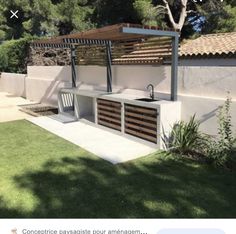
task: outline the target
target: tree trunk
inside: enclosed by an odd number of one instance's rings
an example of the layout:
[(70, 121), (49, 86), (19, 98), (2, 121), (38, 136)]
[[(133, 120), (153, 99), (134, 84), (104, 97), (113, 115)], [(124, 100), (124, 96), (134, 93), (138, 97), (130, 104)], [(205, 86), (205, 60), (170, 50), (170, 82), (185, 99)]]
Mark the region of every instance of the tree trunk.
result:
[(181, 31), (184, 25), (186, 17), (187, 17), (187, 6), (188, 0), (181, 0), (181, 8), (180, 17), (178, 22), (175, 22), (173, 15), (170, 8), (169, 4), (167, 0), (162, 0), (165, 5), (170, 22), (174, 30), (179, 31)]

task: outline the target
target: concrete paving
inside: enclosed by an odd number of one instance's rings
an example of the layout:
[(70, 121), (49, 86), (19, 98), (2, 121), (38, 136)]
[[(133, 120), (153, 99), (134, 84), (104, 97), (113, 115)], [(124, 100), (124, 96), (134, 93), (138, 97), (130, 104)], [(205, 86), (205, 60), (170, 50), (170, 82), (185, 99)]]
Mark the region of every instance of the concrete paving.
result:
[(55, 120), (55, 117), (33, 117), (28, 119), (31, 122), (61, 137), (81, 147), (102, 158), (114, 164), (123, 162), (131, 160), (147, 155), (156, 151), (156, 149), (135, 141), (126, 138), (105, 130), (99, 128), (88, 123), (81, 121), (74, 122), (70, 123), (63, 123), (59, 121)]
[(20, 111), (20, 105), (24, 105), (32, 103), (30, 101), (25, 99), (21, 97), (17, 97), (11, 94), (3, 92), (0, 92), (0, 122), (4, 122), (16, 120), (23, 119), (30, 117), (31, 116), (27, 114)]

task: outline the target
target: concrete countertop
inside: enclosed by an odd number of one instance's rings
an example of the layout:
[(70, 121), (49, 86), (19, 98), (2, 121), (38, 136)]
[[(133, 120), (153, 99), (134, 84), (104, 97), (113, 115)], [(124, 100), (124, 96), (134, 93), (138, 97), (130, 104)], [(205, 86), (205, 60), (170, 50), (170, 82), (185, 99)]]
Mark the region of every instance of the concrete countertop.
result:
[(148, 102), (136, 100), (136, 99), (143, 98), (150, 98), (147, 96), (142, 95), (138, 95), (123, 93), (115, 93), (113, 94), (105, 94), (100, 97), (100, 98), (109, 100), (114, 101), (116, 101), (124, 103), (137, 105), (145, 107), (156, 108), (164, 104), (168, 104), (173, 103), (172, 101), (162, 100), (160, 100), (152, 102)]
[(84, 96), (93, 97), (98, 97), (102, 95), (107, 94), (107, 92), (106, 91), (92, 90), (81, 89), (73, 88), (64, 88), (62, 89), (61, 90), (61, 91), (67, 93), (71, 93)]
[(148, 98), (150, 97), (138, 94), (116, 93), (115, 92), (111, 93), (107, 93), (106, 91), (92, 90), (81, 89), (73, 88), (65, 88), (61, 89), (62, 92), (71, 93), (83, 96), (91, 97), (100, 98), (112, 101), (116, 101), (118, 102), (132, 104), (141, 106), (145, 107), (156, 108), (162, 105), (174, 103), (172, 101), (164, 100), (160, 100), (152, 102), (148, 102), (135, 100), (135, 99), (144, 98)]

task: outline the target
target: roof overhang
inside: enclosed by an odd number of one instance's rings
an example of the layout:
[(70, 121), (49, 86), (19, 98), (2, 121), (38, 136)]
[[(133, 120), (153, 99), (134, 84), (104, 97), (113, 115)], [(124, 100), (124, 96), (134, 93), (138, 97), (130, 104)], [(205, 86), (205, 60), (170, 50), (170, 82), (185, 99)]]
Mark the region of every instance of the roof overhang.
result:
[(119, 24), (108, 26), (101, 28), (97, 29), (93, 29), (83, 32), (75, 33), (67, 35), (49, 38), (47, 39), (36, 40), (32, 43), (35, 45), (40, 45), (45, 46), (48, 44), (54, 44), (56, 48), (59, 44), (63, 47), (67, 47), (67, 44), (104, 44), (108, 41), (112, 41), (114, 42), (121, 41), (140, 40), (149, 37), (153, 36), (158, 37), (172, 37), (179, 36), (178, 32), (171, 30), (164, 30), (157, 28), (159, 27), (137, 25), (135, 24), (121, 23), (123, 24)]

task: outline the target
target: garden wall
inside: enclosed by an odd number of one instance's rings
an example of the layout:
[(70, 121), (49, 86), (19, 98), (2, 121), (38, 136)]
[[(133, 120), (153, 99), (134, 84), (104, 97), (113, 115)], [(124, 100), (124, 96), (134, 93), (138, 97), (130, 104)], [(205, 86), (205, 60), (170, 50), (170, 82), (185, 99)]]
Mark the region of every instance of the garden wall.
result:
[[(216, 114), (219, 107), (224, 101), (229, 90), (233, 100), (232, 109), (233, 123), (236, 132), (236, 67), (228, 66), (185, 66), (183, 65), (179, 67), (179, 79), (178, 86), (179, 98), (182, 102), (182, 120), (188, 120), (190, 116), (196, 113), (198, 119), (202, 122), (201, 129), (211, 134), (215, 134), (217, 130)], [(134, 89), (142, 90), (146, 91), (146, 86), (151, 82), (155, 87), (156, 95), (160, 97), (165, 97), (169, 98), (170, 78), (170, 66), (113, 66), (113, 85), (115, 90)], [(27, 98), (36, 101), (42, 101), (56, 105), (58, 89), (62, 87), (71, 87), (71, 71), (69, 66), (62, 67), (58, 66), (28, 66), (28, 75), (26, 80), (27, 92)], [(81, 66), (77, 69), (78, 85), (85, 84), (98, 88), (106, 89), (106, 68), (95, 66)]]
[(3, 92), (8, 92), (12, 94), (17, 96), (26, 97), (26, 93), (25, 84), (26, 74), (5, 73), (1, 73), (0, 78), (0, 91)]
[[(230, 95), (233, 99), (232, 108), (232, 114), (234, 127), (236, 132), (236, 67), (234, 66), (202, 66), (185, 66), (183, 63), (179, 68), (178, 96), (182, 103), (182, 120), (188, 120), (190, 116), (196, 113), (198, 118), (202, 123), (201, 128), (205, 131), (211, 134), (215, 134), (217, 129), (216, 114), (219, 107), (224, 101), (229, 90)], [(18, 96), (26, 96), (27, 99), (37, 102), (41, 102), (56, 106), (58, 90), (63, 87), (71, 87), (71, 66), (28, 66), (27, 75), (17, 74), (2, 73), (0, 80), (0, 91), (9, 92)], [(113, 84), (114, 90), (134, 89), (146, 91), (146, 86), (151, 82), (155, 87), (156, 95), (160, 97), (169, 98), (170, 80), (170, 66), (113, 66)], [(95, 66), (80, 66), (77, 70), (78, 81), (77, 85), (88, 85), (87, 88), (97, 88), (106, 89), (106, 68)]]
[(69, 66), (28, 66), (28, 74), (26, 80), (26, 93), (27, 99), (34, 101), (52, 105), (57, 107), (57, 96), (59, 89), (63, 88), (64, 87), (71, 87), (71, 67)]

